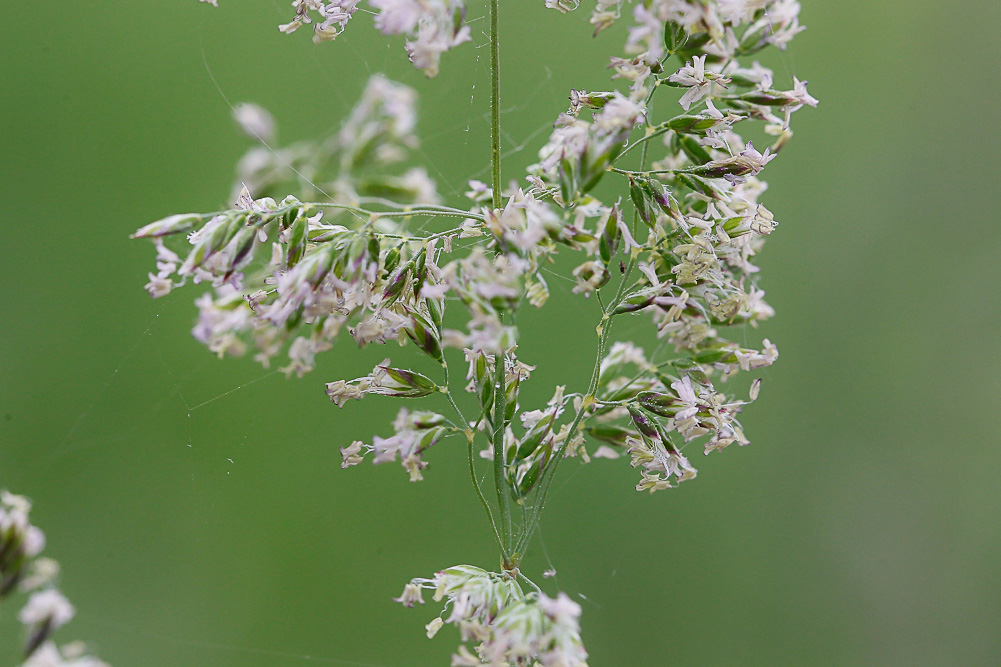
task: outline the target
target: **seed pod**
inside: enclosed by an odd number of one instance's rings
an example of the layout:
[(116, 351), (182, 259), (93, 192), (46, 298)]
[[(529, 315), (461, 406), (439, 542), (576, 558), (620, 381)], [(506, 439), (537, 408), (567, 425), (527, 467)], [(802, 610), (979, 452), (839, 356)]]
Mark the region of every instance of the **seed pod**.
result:
[(224, 220), (214, 229), (206, 242), (206, 247), (207, 251), (205, 257), (206, 259), (223, 248), (233, 237), (241, 227), (245, 216), (238, 216), (237, 218)]
[(607, 265), (618, 249), (621, 237), (621, 233), (618, 225), (621, 215), (616, 204), (613, 206), (604, 222), (599, 239), (599, 250), (602, 261)]
[[(697, 55), (703, 54), (704, 50), (703, 48), (713, 38), (707, 33), (697, 33), (689, 36), (686, 42), (672, 54), (677, 56), (680, 60), (684, 62)], [(707, 60), (707, 62), (717, 62), (716, 58), (710, 60), (711, 56)]]
[(420, 293), (426, 278), (426, 263), (427, 259), (426, 248), (422, 248), (412, 260), (414, 268), (413, 271), (413, 289), (414, 299), (419, 298)]
[(674, 416), (679, 410), (679, 400), (676, 396), (659, 392), (646, 391), (637, 395), (637, 403), (644, 409), (659, 416), (669, 418)]
[(299, 215), (294, 221), (289, 232), (288, 239), (289, 237), (286, 264), (287, 268), (292, 268), (302, 259), (305, 254), (307, 242), (308, 221), (305, 215)]
[(623, 149), (629, 133), (625, 131), (599, 142), (590, 142), (581, 157), (580, 190), (581, 195), (587, 194), (596, 186), (608, 171), (608, 166), (616, 159)]
[(458, 1), (454, 7), (452, 17), (453, 36), (458, 35), (462, 28), (465, 21), (466, 9), (464, 3)]
[(410, 269), (411, 265), (408, 263), (393, 276), (384, 289), (383, 294), (384, 305), (390, 305), (396, 301), (406, 285), (410, 275)]
[(552, 411), (547, 411), (545, 415), (529, 430), (518, 444), (516, 457), (519, 459), (526, 459), (536, 450), (547, 436), (551, 433), (555, 415)]
[(447, 421), (443, 415), (428, 411), (419, 411), (411, 413), (410, 418), (410, 422), (414, 428), (420, 430), (425, 429), (429, 429), (445, 425)]
[(233, 253), (226, 276), (230, 275), (244, 263), (252, 258), (252, 254), (257, 238), (257, 230), (252, 227), (243, 227), (236, 235), (231, 243), (233, 247)]
[(367, 247), (368, 255), (367, 259), (369, 264), (374, 264), (378, 265), (381, 248), (379, 240), (375, 234), (370, 232), (367, 238)]
[(185, 233), (197, 226), (208, 222), (212, 216), (208, 215), (190, 213), (172, 215), (144, 226), (131, 235), (130, 238), (157, 238), (169, 235)]
[(753, 91), (740, 95), (738, 99), (745, 102), (762, 106), (775, 106), (779, 107), (792, 106), (802, 104), (797, 99), (785, 93), (779, 91), (769, 90), (767, 91)]
[(385, 377), (381, 380), (380, 384), (369, 389), (371, 393), (389, 396), (414, 398), (428, 395), (438, 391), (438, 386), (431, 379), (417, 372), (406, 369), (402, 369), (385, 366), (379, 366), (385, 373)]
[(440, 331), (442, 326), (445, 303), (444, 299), (425, 298), (424, 302), (427, 306), (430, 319), (436, 330)]
[[(281, 217), (281, 227), (286, 229), (291, 227), (300, 216), (305, 216), (305, 211), (301, 206), (290, 205)], [(286, 203), (283, 200), (283, 205)]]
[(655, 420), (652, 419), (640, 409), (631, 403), (627, 408), (631, 418), (634, 424), (642, 435), (648, 438), (655, 439), (659, 439), (659, 433), (657, 429)]
[(716, 120), (712, 118), (706, 118), (702, 116), (692, 115), (680, 115), (665, 122), (659, 127), (666, 127), (677, 133), (682, 133), (699, 134), (712, 127), (716, 124)]
[(577, 169), (574, 163), (564, 157), (559, 163), (558, 176), (561, 198), (566, 205), (576, 200), (578, 185)]
[(513, 381), (506, 383), (505, 390), (505, 405), (506, 409), (505, 419), (510, 422), (514, 417), (518, 407), (518, 398), (521, 380), (520, 375), (516, 375)]
[(651, 213), (642, 186), (640, 185), (639, 178), (635, 178), (631, 175), (629, 178), (630, 198), (635, 207), (637, 212), (642, 220), (650, 227)]
[(747, 28), (740, 38), (737, 55), (750, 55), (759, 51), (769, 44), (765, 39), (772, 28), (771, 21), (757, 21)]
[(693, 360), (697, 363), (702, 364), (710, 364), (722, 361), (727, 358), (732, 356), (732, 351), (725, 349), (711, 349), (709, 350), (704, 350), (697, 353), (693, 356)]
[(613, 311), (614, 315), (622, 314), (639, 311), (648, 307), (654, 303), (655, 296), (642, 292), (635, 292), (622, 299)]
[(683, 49), (687, 43), (689, 38), (686, 28), (678, 23), (673, 21), (668, 21), (664, 27), (664, 43), (667, 53), (673, 55)]
[(401, 250), (401, 246), (397, 245), (388, 250), (383, 261), (383, 269), (386, 274), (390, 274), (396, 269), (400, 262), (402, 257)]
[(551, 439), (538, 453), (531, 465), (527, 467), (521, 475), (512, 491), (516, 497), (523, 497), (528, 495), (537, 483), (549, 462), (552, 456), (553, 444)]
[(411, 321), (405, 330), (409, 338), (428, 355), (440, 363), (443, 362), (440, 337), (436, 328), (428, 320), (418, 313), (412, 312), (409, 313)]

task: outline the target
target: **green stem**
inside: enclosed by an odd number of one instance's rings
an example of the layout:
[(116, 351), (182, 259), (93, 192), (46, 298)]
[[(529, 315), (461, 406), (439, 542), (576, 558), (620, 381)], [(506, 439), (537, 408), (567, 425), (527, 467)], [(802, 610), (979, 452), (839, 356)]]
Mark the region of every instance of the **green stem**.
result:
[(637, 147), (644, 145), (655, 137), (665, 134), (670, 129), (666, 124), (659, 126), (657, 126), (644, 136), (628, 146), (615, 158), (614, 162), (618, 162), (620, 160), (627, 154)]
[(629, 276), (636, 263), (636, 257), (632, 257), (614, 298), (603, 312), (601, 322), (598, 328), (598, 348), (595, 362), (586, 394), (581, 409), (577, 412), (566, 437), (554, 455), (552, 462), (543, 473), (543, 478), (540, 482), (539, 494), (530, 519), (516, 548), (516, 553), (523, 555), (536, 528), (558, 466), (564, 457), (566, 449), (572, 440), (577, 429), (593, 403), (597, 388), (600, 365), (608, 339), (612, 321), (612, 314), (622, 299)]
[(374, 204), (388, 207), (394, 209), (422, 209), (430, 211), (444, 211), (459, 214), (468, 214), (464, 210), (452, 207), (441, 205), (421, 203), (402, 204), (386, 198), (378, 197), (363, 197), (357, 199), (358, 203), (362, 205), (369, 204)]
[(470, 478), (477, 496), (485, 510), (493, 533), (499, 547), (503, 552), (504, 544), (499, 533), (491, 508), (483, 493), (476, 476), (474, 462), (474, 432), (468, 421), (459, 408), (450, 391), (450, 378), (448, 364), (443, 364), (444, 380), (443, 392), (453, 409), (457, 413), (463, 424), (461, 431), (467, 439), (467, 456)]
[(379, 232), (375, 232), (375, 235), (380, 238), (401, 240), (405, 241), (425, 243), (436, 238), (441, 238), (449, 235), (461, 233), (464, 227), (457, 227), (445, 231), (424, 236), (413, 236), (402, 234), (396, 234)]
[[(517, 563), (511, 563), (512, 524), (505, 462), (504, 439), (506, 428), (506, 398), (505, 355), (503, 351), (498, 351), (495, 357), (493, 434), (492, 432), (494, 475), (500, 513), (501, 532), (503, 536), (502, 553), (502, 566), (506, 570), (516, 567)], [(500, 97), (499, 0), (490, 0), (489, 6), (490, 16), (491, 131), (491, 163), (492, 207), (498, 210), (501, 206), (501, 196)]]
[(393, 217), (430, 216), (483, 219), (481, 215), (459, 209), (443, 208), (433, 208), (418, 206), (413, 208), (396, 211), (374, 211), (352, 206), (323, 202), (307, 202), (299, 206), (305, 207), (330, 208), (367, 216)]
[(492, 206), (496, 209), (501, 207), (501, 160), (500, 137), (500, 65), (498, 17), (499, 5), (499, 0), (490, 0), (490, 38), (491, 60), (491, 156), (492, 178)]
[(491, 527), (494, 536), (498, 546), (503, 554), (505, 550), (505, 546), (496, 524), (492, 511), (476, 477), (474, 462), (474, 438), (468, 428), (465, 433), (467, 437), (467, 458), (471, 481), (478, 497), (487, 514)]
[[(647, 120), (647, 131), (644, 137), (629, 145), (620, 153), (616, 157), (613, 162), (617, 162), (638, 146), (643, 146), (643, 157), (641, 161), (645, 160), (647, 144), (650, 140), (669, 131), (669, 121), (656, 126), (650, 126)], [(658, 83), (655, 82), (645, 100), (644, 105), (647, 109), (649, 114), (649, 109), (654, 95), (658, 87)]]
[(419, 216), (435, 217), (472, 218), (475, 216), (470, 216), (468, 212), (453, 212), (441, 210), (429, 210), (413, 209), (415, 210), (397, 211), (382, 211), (368, 212), (368, 215), (373, 218), (395, 218)]
[[(556, 452), (550, 465), (544, 472), (540, 481), (538, 495), (532, 515), (517, 545), (516, 553), (524, 554), (536, 527), (545, 504), (556, 470), (585, 415), (595, 401), (601, 363), (610, 332), (614, 312), (623, 299), (631, 274), (637, 263), (637, 253), (633, 251), (614, 298), (603, 310), (602, 318), (598, 328), (598, 349), (587, 391), (580, 409), (577, 413), (565, 438)], [(642, 169), (646, 162), (649, 144), (643, 143), (639, 167)], [(634, 230), (637, 224), (639, 216), (638, 211), (634, 211), (633, 222)], [(648, 110), (652, 97), (652, 91), (647, 100)]]
[(685, 170), (629, 170), (611, 167), (609, 171), (626, 175), (645, 176), (656, 174), (667, 174), (684, 173)]
[(510, 563), (512, 532), (512, 525), (505, 462), (504, 439), (506, 428), (506, 392), (505, 357), (504, 353), (499, 351), (495, 356), (494, 395), (493, 441), (493, 456), (495, 484), (501, 516), (501, 530), (503, 537), (502, 555), (504, 568), (508, 569), (517, 563)]

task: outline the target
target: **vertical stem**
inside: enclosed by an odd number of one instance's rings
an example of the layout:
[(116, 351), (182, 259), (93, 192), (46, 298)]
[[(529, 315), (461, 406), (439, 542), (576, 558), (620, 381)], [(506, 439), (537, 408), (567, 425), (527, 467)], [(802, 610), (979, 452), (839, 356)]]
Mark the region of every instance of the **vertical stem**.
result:
[(471, 482), (478, 497), (487, 515), (493, 533), (500, 549), (504, 552), (506, 547), (497, 528), (489, 503), (483, 493), (475, 473), (473, 444), (474, 440), (474, 432), (466, 418), (459, 408), (450, 391), (449, 372), (447, 363), (443, 363), (444, 383), (443, 392), (453, 409), (462, 421), (467, 442), (467, 459)]
[[(512, 536), (512, 524), (505, 462), (504, 439), (506, 428), (506, 398), (505, 353), (499, 350), (495, 356), (493, 438), (493, 452), (494, 474), (500, 514), (501, 531), (503, 536), (502, 559), (504, 570), (514, 566), (510, 561)], [(501, 177), (500, 122), (500, 67), (498, 15), (499, 11), (499, 0), (490, 0), (490, 30), (491, 114), (491, 145), (492, 205), (494, 209), (501, 208)]]
[(499, 75), (500, 75), (498, 14), (499, 0), (490, 0), (490, 38), (491, 60), (491, 156), (492, 178), (492, 206), (496, 209), (501, 207), (501, 161), (500, 138), (500, 94)]
[(506, 470), (506, 458), (504, 448), (504, 438), (506, 430), (506, 397), (505, 354), (500, 350), (495, 356), (494, 399), (493, 436), (493, 458), (495, 483), (500, 511), (501, 530), (504, 540), (503, 551), (502, 555), (504, 568), (508, 569), (510, 562), (510, 552), (512, 537), (512, 528), (510, 506)]

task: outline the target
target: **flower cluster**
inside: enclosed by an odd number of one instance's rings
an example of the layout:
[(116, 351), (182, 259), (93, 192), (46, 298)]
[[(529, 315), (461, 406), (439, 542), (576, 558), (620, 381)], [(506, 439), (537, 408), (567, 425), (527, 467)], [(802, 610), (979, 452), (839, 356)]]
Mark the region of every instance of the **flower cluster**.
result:
[(77, 642), (57, 648), (51, 640), (52, 634), (71, 620), (75, 614), (74, 608), (56, 586), (60, 565), (54, 560), (39, 556), (45, 545), (44, 535), (29, 519), (31, 504), (28, 499), (5, 491), (0, 491), (0, 601), (19, 590), (31, 594), (18, 616), (26, 631), (23, 653), (26, 659), (23, 667), (104, 667), (104, 663), (85, 655), (85, 647)]
[[(433, 637), (444, 624), (452, 624), (459, 628), (463, 644), (452, 658), (452, 667), (494, 666), (586, 667), (587, 653), (581, 642), (579, 626), (581, 607), (562, 592), (554, 600), (541, 592), (524, 593), (513, 575), (498, 575), (469, 565), (458, 565), (437, 573), (432, 579), (414, 579), (406, 586), (402, 595), (394, 600), (408, 607), (424, 603), (422, 593), (424, 589), (433, 590), (436, 603), (445, 600), (445, 610), (426, 626), (428, 638)], [(467, 645), (473, 643), (472, 651)]]
[(412, 482), (423, 480), (422, 472), (428, 463), (422, 459), (423, 453), (447, 435), (453, 434), (458, 430), (442, 415), (428, 411), (412, 412), (402, 407), (393, 423), (394, 435), (388, 438), (375, 437), (371, 446), (357, 440), (345, 448), (341, 448), (344, 468), (361, 463), (366, 453), (374, 453), (373, 462), (377, 464), (398, 459)]
[[(375, 27), (385, 35), (405, 35), (410, 38), (406, 43), (406, 50), (411, 62), (429, 77), (433, 77), (438, 73), (441, 54), (470, 40), (470, 28), (464, 25), (465, 8), (461, 0), (369, 0), (368, 4), (379, 13), (375, 15)], [(331, 41), (340, 35), (357, 10), (360, 0), (294, 0), (292, 4), (295, 14), (292, 21), (279, 27), (280, 31), (287, 34), (294, 32), (304, 24), (313, 23), (314, 42)]]
[[(724, 339), (722, 330), (733, 325), (754, 325), (774, 314), (758, 284), (759, 269), (751, 262), (777, 224), (771, 212), (757, 200), (766, 187), (758, 176), (791, 136), (790, 119), (795, 110), (818, 103), (795, 78), (791, 90), (775, 90), (773, 73), (756, 62), (747, 68), (739, 60), (770, 44), (782, 47), (799, 31), (798, 3), (785, 1), (686, 2), (682, 0), (656, 0), (635, 5), (626, 50), (633, 58), (611, 58), (613, 77), (630, 81), (629, 93), (572, 91), (570, 111), (560, 116), (532, 174), (536, 193), (549, 193), (560, 206), (602, 207), (593, 193), (608, 171), (625, 176), (634, 213), (632, 226), (609, 220), (592, 231), (582, 228), (582, 237), (598, 239), (598, 244), (577, 246), (590, 256), (574, 270), (580, 293), (601, 289), (609, 278), (608, 264), (622, 244), (640, 275), (636, 281), (622, 280), (619, 297), (606, 314), (649, 313), (662, 341), (674, 346), (675, 358), (651, 364), (637, 346), (614, 344), (596, 374), (595, 399), (581, 420), (590, 436), (610, 447), (600, 453), (610, 458), (626, 448), (644, 475), (637, 489), (659, 490), (695, 476), (695, 471), (670, 438), (675, 433), (684, 443), (707, 434), (705, 453), (748, 442), (736, 417), (746, 402), (729, 398), (715, 388), (712, 376), (727, 380), (736, 373), (769, 366), (779, 354), (767, 338), (760, 349), (750, 349)], [(656, 123), (649, 118), (656, 91), (673, 87), (683, 90), (678, 103), (685, 113)], [(737, 122), (763, 120), (765, 133), (777, 137), (774, 145), (760, 152), (734, 130)], [(599, 2), (591, 21), (600, 31), (620, 15), (623, 2)], [(627, 145), (625, 140), (636, 125), (643, 125), (644, 137)], [(664, 67), (673, 55), (685, 63), (672, 73)], [(629, 362), (629, 376), (614, 370)], [(751, 401), (757, 395), (759, 380), (751, 386)], [(590, 122), (580, 117), (585, 109), (593, 114)]]
[[(628, 52), (640, 54), (643, 60), (653, 63), (668, 55), (671, 40), (683, 33), (698, 36), (698, 46), (713, 54), (732, 56), (751, 48), (758, 50), (766, 45), (773, 45), (784, 49), (794, 36), (805, 29), (798, 20), (801, 4), (796, 0), (653, 0), (637, 4), (632, 11), (634, 23), (629, 30)], [(590, 20), (597, 32), (607, 28), (620, 17), (623, 5), (630, 0), (599, 0)]]
[[(630, 5), (632, 20), (623, 54), (610, 60), (611, 77), (622, 89), (570, 90), (570, 101), (522, 181), (503, 186), (497, 169), (490, 185), (470, 180), (466, 203), (445, 206), (423, 168), (397, 172), (415, 147), (414, 91), (376, 75), (339, 132), (318, 141), (274, 148), (275, 124), (268, 113), (254, 106), (237, 107), (236, 121), (261, 143), (242, 159), (234, 206), (226, 211), (171, 216), (142, 228), (134, 236), (155, 241), (158, 262), (146, 289), (156, 298), (187, 282), (212, 284), (196, 302), (200, 316), (193, 335), (219, 355), (253, 353), (265, 365), (284, 350), (287, 374), (303, 375), (339, 336), (368, 344), (411, 344), (430, 370), (419, 372), (384, 360), (363, 377), (329, 381), (325, 393), (339, 407), (372, 394), (403, 399), (448, 401), (442, 410), (400, 408), (390, 435), (341, 447), (343, 466), (398, 461), (414, 482), (422, 479), (431, 447), (452, 436), (464, 436), (472, 481), (502, 553), (503, 575), (463, 565), (410, 584), (400, 601), (411, 606), (429, 586), (452, 612), (429, 625), (429, 635), (444, 623), (455, 623), (475, 649), (462, 648), (453, 665), (584, 665), (577, 623), (580, 608), (565, 597), (521, 592), (517, 573), (561, 461), (628, 458), (640, 474), (637, 491), (669, 489), (697, 475), (683, 449), (698, 440), (706, 454), (749, 442), (738, 416), (759, 394), (760, 378), (724, 394), (722, 384), (773, 364), (779, 353), (770, 341), (736, 343), (774, 313), (764, 298), (756, 256), (779, 223), (760, 200), (767, 187), (761, 175), (792, 137), (791, 118), (801, 108), (818, 104), (798, 78), (776, 87), (774, 73), (749, 58), (769, 45), (782, 48), (802, 29), (793, 0), (647, 0)], [(570, 258), (573, 294), (601, 307), (593, 369), (587, 387), (557, 386), (544, 406), (520, 396), (535, 366), (522, 360), (516, 315), (522, 307), (545, 308), (557, 254)], [(377, 28), (388, 34), (408, 34), (411, 60), (432, 75), (441, 52), (468, 38), (459, 3), (440, 0), (371, 0)], [(320, 15), (314, 30), (322, 39), (336, 36), (355, 12), (358, 0), (297, 0), (292, 30)], [(629, 317), (645, 323), (652, 348), (613, 338), (612, 326)], [(487, 502), (475, 470), (474, 442), (493, 464), (496, 504)], [(468, 367), (463, 386), (475, 408), (464, 412), (454, 396), (449, 365), (461, 355)], [(590, 22), (600, 31), (624, 14), (626, 0), (599, 0)], [(757, 149), (744, 130), (756, 126), (772, 143)], [(545, 5), (565, 13), (578, 7), (575, 0), (546, 0)], [(184, 252), (167, 245), (185, 237)]]
[[(360, 345), (399, 339), (406, 334), (426, 347), (437, 340), (442, 307), (437, 300), (421, 296), (421, 288), (434, 286), (438, 252), (432, 240), (422, 238), (417, 257), (403, 232), (403, 221), (417, 214), (448, 215), (448, 210), (438, 206), (436, 189), (422, 168), (413, 168), (401, 176), (388, 176), (384, 170), (401, 161), (417, 142), (413, 135), (415, 98), (412, 90), (376, 75), (339, 133), (319, 141), (299, 144), (277, 152), (254, 148), (241, 162), (240, 176), (253, 187), (266, 192), (281, 188), (310, 165), (311, 178), (303, 195), (332, 191), (340, 203), (305, 204), (292, 194), (277, 202), (271, 197), (251, 198), (247, 184), (241, 186), (233, 208), (212, 214), (174, 215), (139, 229), (134, 237), (154, 239), (157, 247), (157, 270), (146, 287), (152, 296), (161, 297), (188, 281), (213, 285), (196, 303), (201, 313), (193, 335), (220, 356), (244, 354), (250, 342), (257, 349), (256, 358), (265, 365), (288, 344), (286, 373), (300, 375), (312, 368), (315, 354), (330, 347), (333, 340), (345, 328)], [(169, 248), (165, 242), (184, 234), (190, 247), (186, 252)], [(298, 325), (305, 335), (292, 337)]]

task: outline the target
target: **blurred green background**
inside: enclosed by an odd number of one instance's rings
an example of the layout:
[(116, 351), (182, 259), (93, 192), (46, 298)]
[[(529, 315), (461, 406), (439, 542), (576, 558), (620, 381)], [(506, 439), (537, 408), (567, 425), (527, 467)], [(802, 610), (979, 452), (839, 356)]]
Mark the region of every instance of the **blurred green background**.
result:
[[(337, 43), (314, 46), (306, 33), (283, 37), (274, 27), (292, 15), (286, 2), (222, 1), (218, 10), (191, 0), (141, 3), (111, 1), (79, 3), (5, 3), (0, 10), (0, 276), (0, 485), (35, 499), (34, 520), (49, 536), (46, 552), (63, 564), (63, 588), (80, 613), (58, 638), (88, 640), (100, 656), (115, 666), (444, 666), (459, 638), (448, 630), (428, 642), (421, 627), (436, 613), (429, 607), (409, 611), (390, 601), (408, 579), (463, 561), (492, 568), (496, 559), (457, 444), (440, 446), (422, 484), (409, 484), (398, 465), (341, 470), (338, 446), (385, 431), (399, 404), (373, 399), (338, 410), (323, 396), (323, 381), (362, 375), (385, 351), (337, 347), (303, 380), (287, 380), (244, 359), (219, 361), (189, 336), (197, 287), (154, 302), (142, 290), (154, 251), (126, 236), (141, 224), (174, 212), (216, 209), (227, 200), (235, 161), (248, 145), (231, 123), (229, 102), (255, 100), (275, 112), (284, 141), (310, 137), (338, 125), (372, 72), (384, 72), (421, 92), (423, 160), (453, 205), (471, 173), (485, 179), (487, 87), (484, 6), (471, 1), (475, 43), (446, 55), (440, 77), (427, 82), (405, 61), (401, 39), (383, 38), (359, 15)], [(653, 497), (633, 491), (638, 474), (623, 462), (564, 466), (525, 570), (536, 577), (551, 564), (559, 573), (546, 589), (567, 591), (582, 603), (584, 637), (594, 665), (1001, 665), (1001, 458), (1000, 231), (996, 213), (1001, 97), (1001, 5), (996, 0), (872, 2), (805, 0), (801, 19), (809, 27), (784, 54), (770, 56), (780, 84), (804, 77), (822, 105), (797, 113), (794, 140), (768, 169), (765, 201), (782, 224), (760, 258), (770, 302), (779, 315), (762, 329), (783, 353), (744, 422), (754, 445), (697, 461), (699, 479)], [(620, 53), (625, 24), (592, 40), (585, 10), (563, 17), (534, 0), (508, 0), (502, 10), (504, 126), (509, 135), (505, 173), (514, 178), (531, 160), (571, 88), (605, 88), (607, 55)], [(592, 356), (592, 337), (561, 334), (593, 328), (596, 305), (556, 295), (560, 328), (525, 329), (524, 359), (542, 362), (527, 395), (544, 402), (556, 382), (582, 383)], [(13, 603), (0, 611), (0, 664), (16, 664), (20, 632)]]

